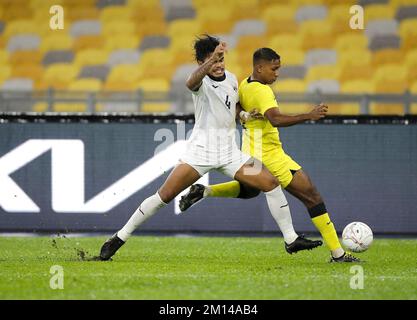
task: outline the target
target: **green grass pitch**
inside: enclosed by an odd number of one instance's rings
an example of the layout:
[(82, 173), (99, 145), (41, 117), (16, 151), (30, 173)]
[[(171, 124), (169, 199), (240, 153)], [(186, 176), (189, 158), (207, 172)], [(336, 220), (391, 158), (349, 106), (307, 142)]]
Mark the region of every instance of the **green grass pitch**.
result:
[[(0, 299), (109, 299), (202, 300), (225, 299), (237, 300), (290, 299), (417, 299), (417, 240), (375, 239), (371, 248), (367, 252), (357, 255), (367, 262), (360, 264), (329, 264), (329, 252), (323, 247), (290, 255), (285, 252), (282, 238), (218, 237), (169, 237), (142, 236), (134, 237), (120, 249), (111, 262), (85, 261), (97, 254), (105, 237), (56, 238), (48, 237), (20, 238), (0, 237)], [(63, 289), (51, 289), (51, 267), (55, 265), (61, 266), (63, 271)], [(351, 289), (351, 283), (361, 285), (354, 277), (360, 274), (353, 266), (363, 267), (363, 289)]]

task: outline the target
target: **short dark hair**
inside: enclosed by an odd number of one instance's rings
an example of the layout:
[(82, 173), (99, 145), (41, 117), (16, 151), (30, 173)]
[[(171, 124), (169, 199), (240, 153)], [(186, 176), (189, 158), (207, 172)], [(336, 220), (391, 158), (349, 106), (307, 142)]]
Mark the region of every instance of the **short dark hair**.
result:
[(271, 61), (276, 60), (280, 60), (280, 58), (279, 54), (274, 51), (273, 49), (269, 48), (260, 48), (255, 51), (253, 55), (253, 63), (254, 65), (260, 61), (260, 60)]
[(194, 44), (195, 55), (195, 59), (198, 61), (204, 61), (210, 54), (214, 52), (215, 49), (220, 43), (219, 39), (215, 37), (206, 34), (201, 37), (197, 37), (197, 38)]

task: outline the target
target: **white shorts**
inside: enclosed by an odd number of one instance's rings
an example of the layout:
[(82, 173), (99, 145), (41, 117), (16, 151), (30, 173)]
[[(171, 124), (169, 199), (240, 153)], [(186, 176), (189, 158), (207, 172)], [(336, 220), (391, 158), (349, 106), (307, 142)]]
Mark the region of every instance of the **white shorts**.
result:
[(252, 157), (244, 153), (239, 150), (239, 152), (235, 152), (233, 157), (225, 164), (201, 164), (194, 158), (190, 154), (186, 154), (179, 160), (182, 162), (188, 164), (194, 168), (199, 174), (201, 176), (212, 170), (218, 171), (233, 179), (237, 171), (252, 158)]

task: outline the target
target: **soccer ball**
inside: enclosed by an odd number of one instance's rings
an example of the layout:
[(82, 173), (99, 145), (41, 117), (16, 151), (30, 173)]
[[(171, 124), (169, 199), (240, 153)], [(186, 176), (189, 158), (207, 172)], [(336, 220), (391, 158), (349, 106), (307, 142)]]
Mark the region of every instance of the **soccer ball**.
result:
[(353, 252), (363, 252), (367, 250), (373, 241), (373, 235), (372, 231), (369, 226), (364, 223), (360, 222), (352, 222), (345, 227), (342, 234), (342, 242), (344, 247), (349, 250)]

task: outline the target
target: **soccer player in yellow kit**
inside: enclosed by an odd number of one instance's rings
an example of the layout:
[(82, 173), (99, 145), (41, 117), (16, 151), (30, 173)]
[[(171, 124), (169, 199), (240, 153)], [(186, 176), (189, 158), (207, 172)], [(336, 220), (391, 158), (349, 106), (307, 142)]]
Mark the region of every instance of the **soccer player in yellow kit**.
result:
[[(269, 48), (260, 48), (253, 55), (253, 74), (241, 82), (239, 90), (239, 100), (244, 112), (252, 112), (257, 109), (264, 117), (263, 119), (250, 119), (243, 123), (243, 136), (242, 151), (262, 161), (271, 173), (278, 178), (282, 187), (302, 202), (306, 207), (313, 223), (320, 233), (331, 252), (331, 262), (359, 262), (359, 259), (344, 251), (340, 243), (335, 229), (321, 196), (307, 174), (302, 170), (301, 166), (284, 152), (277, 128), (290, 126), (310, 120), (318, 120), (326, 115), (328, 107), (322, 104), (315, 107), (310, 113), (291, 116), (280, 113), (275, 96), (269, 85), (276, 81), (281, 64), (279, 55), (273, 50)], [(180, 201), (180, 209), (184, 211), (204, 197), (252, 198), (258, 195), (259, 191), (236, 181), (229, 182), (205, 187), (201, 185), (193, 185), (190, 190)]]

